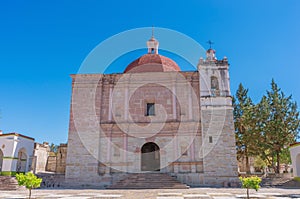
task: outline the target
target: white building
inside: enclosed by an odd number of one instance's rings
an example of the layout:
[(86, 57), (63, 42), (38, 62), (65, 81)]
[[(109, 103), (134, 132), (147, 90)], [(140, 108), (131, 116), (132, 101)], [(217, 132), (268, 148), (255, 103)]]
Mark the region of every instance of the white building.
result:
[(292, 162), (293, 172), (294, 177), (300, 177), (300, 143), (296, 143), (290, 146), (290, 153)]
[(1, 130), (0, 133), (0, 171), (1, 175), (13, 175), (17, 172), (26, 172), (30, 170), (31, 166), (34, 148), (34, 138), (33, 138), (16, 133), (15, 132), (11, 133), (3, 134)]

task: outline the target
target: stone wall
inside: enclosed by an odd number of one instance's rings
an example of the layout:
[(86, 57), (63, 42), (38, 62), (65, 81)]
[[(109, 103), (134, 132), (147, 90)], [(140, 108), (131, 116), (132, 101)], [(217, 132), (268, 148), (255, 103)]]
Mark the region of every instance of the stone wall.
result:
[(64, 174), (65, 172), (66, 164), (67, 148), (67, 144), (60, 144), (60, 146), (58, 146), (58, 148), (56, 156), (56, 173), (59, 174)]
[(57, 174), (64, 174), (65, 172), (66, 163), (67, 149), (67, 144), (60, 144), (57, 149), (57, 153), (52, 152), (48, 152), (48, 155), (46, 159), (46, 163), (44, 169), (44, 171), (51, 172), (53, 172)]
[(34, 153), (34, 158), (33, 169), (34, 173), (36, 173), (45, 172), (46, 170), (47, 163), (50, 150), (49, 144), (46, 142), (42, 143), (44, 144), (36, 143), (35, 142)]
[(67, 144), (61, 144), (58, 146), (57, 153), (51, 152), (50, 151), (50, 147), (48, 143), (44, 142), (43, 144), (37, 143), (35, 143), (34, 156), (32, 168), (33, 172), (36, 173), (53, 172), (59, 174), (64, 174), (65, 172), (66, 162)]
[[(188, 72), (184, 73), (155, 73), (155, 81), (153, 76), (136, 74), (138, 75), (79, 75), (73, 76), (73, 88), (68, 147), (66, 179), (72, 181), (81, 178), (83, 183), (106, 182), (103, 178), (118, 171), (140, 172), (141, 168), (140, 163), (142, 145), (148, 142), (155, 142), (161, 148), (161, 165), (167, 165), (172, 164), (162, 172), (173, 171), (172, 162), (180, 157), (175, 154), (173, 150), (175, 145), (177, 153), (181, 153), (182, 148), (188, 149), (190, 140), (187, 140), (189, 133), (197, 134), (199, 125), (199, 120), (196, 116), (199, 111), (199, 85), (198, 81), (199, 77), (197, 72)], [(145, 108), (147, 102), (155, 102), (157, 115), (150, 118), (145, 116)], [(189, 153), (189, 157), (184, 157), (182, 161), (192, 161), (196, 156), (191, 154), (198, 153), (198, 145), (201, 141), (197, 140)], [(145, 126), (149, 124), (150, 120), (154, 121), (151, 125), (156, 131), (151, 132), (146, 130), (136, 131), (136, 127), (135, 123)], [(187, 166), (191, 169), (201, 171), (201, 160), (197, 157), (200, 160), (193, 160), (193, 166)], [(180, 131), (186, 134), (179, 136), (183, 142), (172, 143), (172, 141), (179, 130), (179, 125), (181, 125)], [(186, 173), (188, 168), (184, 165), (176, 165), (181, 171)], [(127, 133), (122, 124), (127, 125)], [(131, 155), (125, 155), (122, 151), (128, 152)], [(166, 148), (168, 142), (172, 144)], [(99, 167), (98, 161), (103, 163)], [(109, 164), (112, 168), (104, 166)], [(125, 82), (131, 81), (131, 85)], [(179, 104), (178, 98), (182, 100)], [(128, 122), (130, 116), (132, 121)], [(193, 97), (192, 93), (197, 93)], [(200, 140), (200, 133), (198, 137)], [(99, 176), (98, 173), (103, 174)]]
[(48, 157), (47, 162), (46, 171), (51, 172), (56, 172), (56, 156), (57, 155), (53, 154), (49, 156)]
[[(66, 183), (75, 185), (78, 184), (95, 185), (100, 183), (101, 179), (98, 174), (98, 165), (99, 161), (97, 161), (99, 145), (99, 122), (94, 118), (97, 117), (95, 111), (99, 113), (100, 109), (101, 98), (95, 97), (95, 89), (99, 89), (101, 94), (102, 85), (98, 87), (99, 78), (104, 75), (98, 75), (80, 75), (77, 79), (73, 78), (72, 87), (72, 97), (70, 115), (67, 155), (66, 170)], [(110, 179), (106, 182), (109, 183)]]
[[(231, 97), (215, 98), (213, 105), (210, 99), (201, 108), (200, 103), (199, 72), (161, 73), (152, 73), (132, 75), (114, 74), (110, 75), (94, 74), (88, 74), (72, 75), (72, 98), (70, 116), (68, 143), (68, 150), (66, 166), (66, 182), (71, 184), (98, 185), (102, 186), (109, 185), (121, 172), (141, 172), (141, 148), (146, 143), (152, 142), (158, 145), (160, 149), (160, 163), (164, 167), (159, 171), (175, 175), (182, 181), (191, 185), (222, 185), (228, 182), (237, 182), (237, 167), (233, 123), (231, 101)], [(156, 104), (157, 115), (149, 117), (145, 116), (145, 108), (147, 102)], [(206, 109), (209, 105), (219, 107), (213, 111)], [(220, 106), (218, 100), (225, 101), (228, 105)], [(152, 128), (145, 128), (150, 124)], [(148, 129), (158, 130), (152, 132)], [(200, 118), (201, 111), (201, 124)]]
[(233, 115), (232, 108), (216, 108), (210, 107), (212, 108), (205, 109), (203, 108), (201, 117), (203, 136), (203, 149), (204, 175), (205, 173), (204, 182), (205, 185), (215, 185), (219, 186), (227, 183), (236, 184), (238, 181), (237, 164), (235, 142), (233, 120)]

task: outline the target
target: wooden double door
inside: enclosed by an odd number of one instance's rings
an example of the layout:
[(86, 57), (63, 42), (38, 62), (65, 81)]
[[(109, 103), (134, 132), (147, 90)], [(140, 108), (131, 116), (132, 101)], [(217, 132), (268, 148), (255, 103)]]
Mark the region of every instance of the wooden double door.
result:
[(156, 144), (152, 142), (148, 142), (142, 146), (141, 153), (141, 170), (144, 171), (159, 171), (160, 169), (160, 150), (157, 144)]

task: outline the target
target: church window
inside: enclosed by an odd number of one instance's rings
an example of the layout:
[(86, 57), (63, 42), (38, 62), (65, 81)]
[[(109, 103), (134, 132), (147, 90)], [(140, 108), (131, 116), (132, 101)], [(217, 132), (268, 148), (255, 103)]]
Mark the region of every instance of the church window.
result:
[(146, 110), (146, 116), (154, 116), (155, 114), (155, 104), (153, 103), (147, 103)]
[(213, 140), (212, 136), (209, 136), (209, 143), (212, 143), (213, 141)]
[(214, 76), (212, 76), (211, 79), (211, 89), (214, 90), (219, 90), (218, 78)]

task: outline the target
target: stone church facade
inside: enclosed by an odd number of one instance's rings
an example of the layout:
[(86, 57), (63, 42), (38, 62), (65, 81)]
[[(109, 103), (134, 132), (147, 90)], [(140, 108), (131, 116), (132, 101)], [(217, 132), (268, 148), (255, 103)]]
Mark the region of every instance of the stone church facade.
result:
[(153, 37), (147, 41), (148, 53), (129, 64), (122, 74), (80, 74), (72, 75), (72, 95), (65, 178), (67, 183), (83, 185), (108, 186), (121, 179), (125, 178), (128, 173), (156, 172), (166, 173), (176, 177), (181, 182), (194, 186), (219, 186), (237, 181), (237, 166), (234, 131), (232, 101), (230, 90), (227, 58), (217, 60), (213, 49), (207, 50), (205, 59), (200, 58), (197, 71), (181, 71), (179, 66), (172, 60), (158, 53), (159, 42)]

